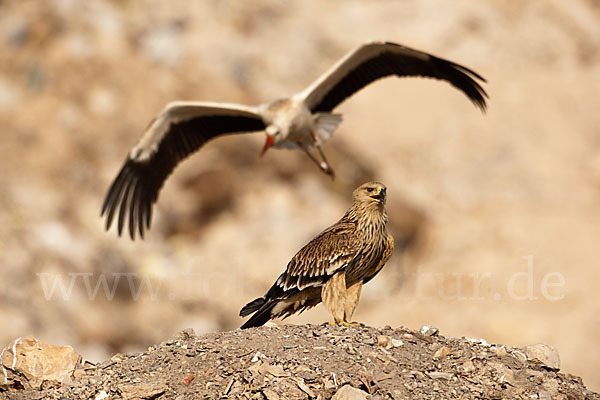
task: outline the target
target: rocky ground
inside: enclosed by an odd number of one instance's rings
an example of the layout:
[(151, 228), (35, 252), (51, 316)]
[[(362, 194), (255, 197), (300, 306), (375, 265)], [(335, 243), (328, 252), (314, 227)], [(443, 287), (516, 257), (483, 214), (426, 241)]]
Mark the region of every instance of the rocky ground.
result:
[(26, 390), (13, 388), (27, 386), (27, 380), (16, 375), (11, 389), (0, 389), (0, 398), (5, 399), (190, 399), (194, 398), (217, 399), (228, 398), (276, 400), (281, 399), (441, 399), (536, 399), (551, 400), (600, 399), (600, 395), (587, 390), (579, 377), (559, 372), (558, 353), (547, 345), (538, 345), (516, 348), (473, 340), (440, 336), (435, 328), (424, 327), (419, 331), (388, 327), (382, 328), (325, 325), (290, 325), (272, 326), (196, 336), (192, 330), (183, 331), (172, 338), (141, 353), (115, 355), (110, 359), (97, 365), (85, 364), (78, 369), (62, 384), (46, 382), (39, 387)]

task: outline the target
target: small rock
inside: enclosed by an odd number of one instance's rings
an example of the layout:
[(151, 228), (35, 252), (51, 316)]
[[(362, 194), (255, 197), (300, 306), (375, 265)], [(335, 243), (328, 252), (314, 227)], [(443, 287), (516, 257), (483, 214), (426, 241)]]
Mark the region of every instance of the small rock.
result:
[(195, 374), (191, 372), (188, 372), (186, 376), (183, 378), (183, 382), (186, 386), (190, 384), (194, 379), (195, 378)]
[(437, 360), (444, 358), (450, 354), (451, 354), (451, 352), (450, 348), (446, 346), (442, 346), (435, 352), (433, 358)]
[(95, 396), (94, 400), (103, 400), (108, 398), (109, 396), (106, 391), (102, 390)]
[(476, 369), (475, 366), (471, 360), (467, 361), (460, 367), (460, 370), (464, 373), (468, 373), (472, 372)]
[(261, 371), (261, 364), (260, 362), (252, 365), (248, 368), (248, 371), (255, 375), (259, 374)]
[(509, 368), (504, 368), (500, 377), (500, 383), (507, 383), (515, 387), (517, 383), (517, 379), (515, 375), (515, 372), (513, 371)]
[(389, 349), (392, 347), (391, 338), (388, 336), (383, 335), (379, 335), (377, 338), (377, 341), (378, 345), (383, 347), (387, 349)]
[(279, 400), (280, 398), (278, 394), (272, 390), (267, 388), (266, 389), (262, 389), (262, 392), (263, 394), (267, 400)]
[(526, 369), (525, 371), (527, 375), (531, 376), (530, 377), (542, 379), (544, 378), (544, 374), (543, 372), (531, 369)]
[(188, 328), (179, 332), (175, 335), (175, 339), (178, 340), (186, 340), (193, 339), (195, 336), (195, 332), (193, 328)]
[(297, 378), (299, 379), (296, 379), (297, 386), (305, 393), (309, 396), (309, 397), (314, 398), (316, 397), (314, 393), (305, 383), (302, 378)]
[(425, 336), (435, 336), (439, 334), (439, 330), (437, 328), (427, 325), (425, 325), (421, 327), (420, 332), (422, 334)]
[(525, 354), (518, 350), (514, 349), (512, 349), (510, 353), (511, 355), (520, 361), (524, 362), (527, 361), (527, 357)]
[(428, 373), (429, 376), (434, 379), (444, 379), (449, 380), (453, 378), (454, 374), (449, 372), (445, 372), (433, 371)]
[(85, 373), (84, 369), (81, 368), (74, 370), (72, 375), (74, 380), (80, 379)]
[(330, 390), (338, 386), (332, 380), (328, 378), (324, 378), (323, 381), (323, 383), (325, 390)]
[(509, 355), (505, 347), (503, 346), (499, 346), (501, 347), (493, 347), (492, 350), (495, 354), (501, 357)]
[(264, 356), (261, 352), (256, 352), (253, 357), (252, 356), (251, 362), (254, 362), (252, 363), (259, 361), (260, 358)]
[(128, 399), (150, 399), (155, 398), (164, 393), (167, 389), (166, 382), (149, 382), (130, 384), (125, 384), (117, 385), (123, 399), (127, 400)]
[(481, 338), (464, 338), (468, 341), (472, 343), (479, 344), (483, 346), (489, 347), (490, 345), (485, 339)]
[(317, 380), (317, 375), (311, 372), (301, 372), (296, 375), (308, 382), (312, 382), (316, 380)]
[(5, 375), (6, 381), (19, 382), (24, 388), (38, 388), (46, 381), (52, 381), (62, 383), (71, 378), (73, 371), (77, 368), (81, 361), (81, 356), (70, 346), (59, 346), (51, 345), (40, 342), (33, 336), (29, 336), (24, 338), (19, 338), (1, 352), (2, 358), (0, 361), (0, 366), (6, 373)]
[(398, 339), (396, 339), (392, 338), (391, 341), (393, 347), (399, 347), (403, 345), (404, 344), (402, 340)]
[(421, 372), (417, 370), (408, 371), (410, 372), (408, 373), (417, 379), (422, 381), (424, 379), (425, 375)]
[(277, 377), (290, 376), (289, 372), (284, 371), (283, 367), (279, 365), (272, 365), (266, 364), (261, 366), (260, 371), (265, 372)]
[(541, 363), (545, 366), (552, 369), (556, 370), (560, 370), (560, 357), (558, 352), (555, 348), (551, 346), (546, 344), (540, 343), (541, 344), (530, 345), (523, 348), (525, 354), (527, 358), (527, 360)]
[(362, 390), (353, 387), (349, 385), (345, 385), (337, 391), (335, 395), (332, 398), (332, 400), (364, 400), (368, 399), (370, 395)]

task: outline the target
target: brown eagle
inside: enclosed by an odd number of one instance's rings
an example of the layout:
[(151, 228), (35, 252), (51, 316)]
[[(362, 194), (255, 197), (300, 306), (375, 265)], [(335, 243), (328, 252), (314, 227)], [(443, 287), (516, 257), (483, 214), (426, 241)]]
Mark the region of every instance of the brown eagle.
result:
[(271, 319), (279, 317), (283, 318), (313, 307), (322, 301), (327, 308), (331, 312), (336, 323), (349, 323), (359, 300), (362, 285), (368, 282), (379, 272), (391, 255), (394, 245), (393, 237), (386, 232), (387, 215), (385, 210), (386, 188), (382, 183), (370, 182), (362, 185), (353, 191), (353, 204), (339, 221), (319, 234), (300, 250), (288, 264), (286, 269), (264, 296), (256, 299), (244, 306), (240, 312), (240, 316), (244, 317), (254, 313), (251, 318), (242, 325), (242, 329), (260, 326)]

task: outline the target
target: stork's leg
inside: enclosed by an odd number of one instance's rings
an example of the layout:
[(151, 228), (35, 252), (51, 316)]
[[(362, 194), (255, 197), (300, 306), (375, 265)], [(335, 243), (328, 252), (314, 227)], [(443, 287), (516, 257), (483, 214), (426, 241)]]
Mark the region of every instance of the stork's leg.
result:
[(325, 156), (319, 144), (317, 144), (316, 147), (321, 157), (322, 161), (319, 165), (324, 172), (331, 176), (332, 180), (333, 179), (335, 178), (335, 174), (331, 166)]
[(345, 271), (340, 271), (335, 274), (323, 285), (321, 295), (322, 301), (325, 306), (331, 313), (334, 319), (335, 323), (339, 324), (344, 322), (344, 309), (346, 294)]
[(318, 149), (324, 161), (319, 162), (310, 152), (309, 148), (302, 147), (305, 152), (314, 163), (324, 172), (332, 177), (332, 179), (334, 178), (334, 174), (333, 170), (330, 166), (326, 159), (323, 156), (321, 149), (317, 146)]

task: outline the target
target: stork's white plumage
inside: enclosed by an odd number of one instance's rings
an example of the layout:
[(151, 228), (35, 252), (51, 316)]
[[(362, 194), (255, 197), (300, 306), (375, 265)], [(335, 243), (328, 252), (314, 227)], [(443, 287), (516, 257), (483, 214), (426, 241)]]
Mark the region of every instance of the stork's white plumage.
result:
[[(106, 228), (109, 229), (118, 210), (118, 232), (120, 236), (127, 219), (131, 238), (135, 239), (136, 229), (142, 238), (145, 230), (150, 227), (152, 207), (164, 182), (179, 162), (198, 149), (207, 141), (225, 134), (265, 131), (266, 139), (261, 155), (271, 147), (276, 148), (301, 149), (317, 164), (322, 171), (333, 176), (333, 171), (320, 148), (331, 136), (341, 122), (341, 115), (332, 113), (333, 109), (347, 98), (375, 80), (392, 75), (401, 77), (418, 76), (443, 80), (460, 90), (481, 110), (485, 111), (487, 94), (477, 81), (485, 82), (484, 78), (464, 66), (398, 44), (386, 42), (372, 42), (354, 49), (303, 91), (288, 98), (278, 100), (255, 107), (236, 104), (180, 101), (168, 104), (162, 112), (155, 117), (138, 143), (130, 152), (122, 168), (109, 189), (102, 208), (102, 215), (106, 215)], [(320, 157), (319, 161), (310, 151), (315, 147)]]

